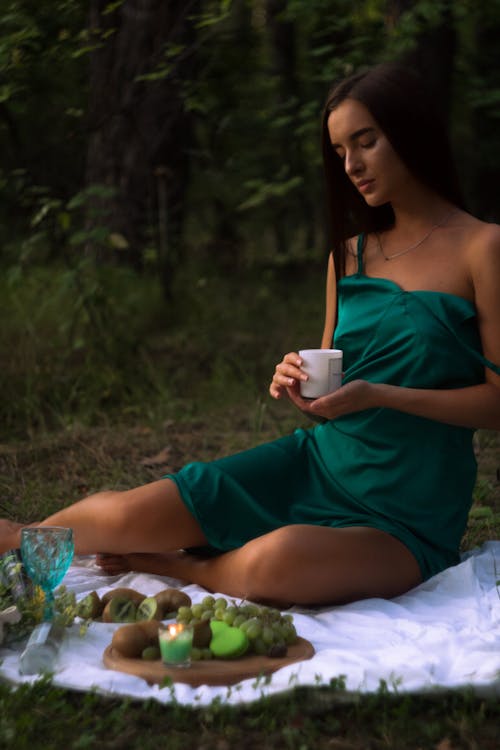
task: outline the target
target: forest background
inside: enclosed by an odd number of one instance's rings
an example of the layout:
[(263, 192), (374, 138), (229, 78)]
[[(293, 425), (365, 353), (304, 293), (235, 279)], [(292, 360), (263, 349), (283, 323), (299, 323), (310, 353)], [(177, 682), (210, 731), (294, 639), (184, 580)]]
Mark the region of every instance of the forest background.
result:
[[(498, 177), (500, 166), (500, 0), (43, 0), (0, 0), (0, 514), (29, 522), (86, 493), (110, 486), (123, 489), (153, 479), (193, 458), (212, 458), (288, 432), (302, 419), (285, 403), (273, 403), (266, 393), (275, 364), (288, 350), (318, 345), (324, 316), (324, 279), (329, 244), (320, 156), (320, 114), (330, 84), (354, 70), (383, 60), (404, 59), (432, 85), (448, 121), (469, 208), (482, 219), (499, 222)], [(0, 742), (17, 747), (141, 747), (231, 747), (273, 747), (490, 749), (494, 744), (499, 708), (469, 696), (453, 696), (438, 703), (408, 697), (391, 702), (386, 692), (348, 707), (318, 690), (308, 702), (301, 696), (235, 716), (211, 709), (196, 719), (182, 711), (74, 695), (46, 686), (9, 693), (0, 684)], [(499, 440), (496, 434), (481, 432), (476, 443), (481, 470), (464, 547), (500, 536)]]
[(255, 402), (264, 397), (274, 366), (287, 349), (318, 343), (323, 320), (323, 278), (328, 246), (319, 145), (321, 108), (331, 83), (360, 66), (402, 57), (422, 74), (434, 88), (450, 125), (470, 211), (487, 220), (498, 220), (497, 177), (500, 165), (500, 71), (498, 45), (500, 1), (450, 0), (118, 0), (48, 0), (0, 0), (0, 439), (24, 436), (76, 422), (97, 423), (105, 416), (144, 415), (200, 412), (220, 397)]

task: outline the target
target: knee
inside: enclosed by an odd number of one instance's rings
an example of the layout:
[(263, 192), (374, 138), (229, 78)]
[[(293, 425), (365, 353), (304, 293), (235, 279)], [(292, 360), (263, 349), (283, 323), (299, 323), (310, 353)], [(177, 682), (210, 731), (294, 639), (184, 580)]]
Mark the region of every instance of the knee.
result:
[(255, 601), (271, 601), (285, 605), (290, 604), (285, 592), (289, 589), (289, 581), (291, 562), (291, 558), (299, 540), (300, 532), (300, 526), (285, 526), (256, 539), (246, 545), (247, 558), (245, 568), (245, 578), (246, 598)]

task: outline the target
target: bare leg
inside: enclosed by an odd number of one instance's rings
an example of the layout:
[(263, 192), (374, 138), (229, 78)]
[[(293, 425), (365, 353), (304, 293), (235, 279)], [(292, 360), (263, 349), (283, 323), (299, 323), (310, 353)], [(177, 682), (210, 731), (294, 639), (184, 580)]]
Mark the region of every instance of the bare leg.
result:
[(241, 548), (213, 558), (203, 559), (181, 552), (158, 555), (125, 555), (122, 563), (135, 570), (167, 575), (198, 584), (210, 590), (241, 598), (283, 604), (338, 604), (369, 597), (391, 598), (405, 592), (422, 581), (421, 574), (415, 558), (403, 544), (387, 533), (366, 527), (334, 528), (296, 525), (282, 528), (251, 541)]
[[(75, 543), (75, 551), (80, 554), (88, 554), (103, 551), (118, 554), (134, 552), (162, 552), (183, 547), (205, 545), (207, 541), (199, 525), (181, 499), (175, 483), (168, 479), (163, 479), (135, 489), (122, 492), (103, 492), (88, 497), (57, 512), (35, 526), (55, 525), (73, 528)], [(0, 551), (20, 546), (21, 525), (5, 521), (0, 526)]]
[[(421, 581), (421, 575), (415, 558), (403, 544), (385, 532), (363, 527), (337, 529), (304, 525), (287, 526), (253, 540), (242, 547), (214, 558), (204, 559), (181, 553), (164, 554), (170, 550), (207, 544), (203, 532), (180, 498), (174, 483), (169, 480), (161, 480), (140, 488), (121, 493), (101, 493), (85, 499), (56, 513), (40, 524), (68, 526), (74, 528), (76, 552), (83, 553), (105, 551), (132, 561), (135, 569), (171, 576), (196, 583), (206, 588), (233, 596), (255, 600), (303, 604), (333, 604), (374, 596), (388, 598), (401, 594)], [(19, 546), (20, 526), (4, 521), (0, 527), (0, 538), (3, 549)], [(128, 556), (132, 552), (149, 554)]]

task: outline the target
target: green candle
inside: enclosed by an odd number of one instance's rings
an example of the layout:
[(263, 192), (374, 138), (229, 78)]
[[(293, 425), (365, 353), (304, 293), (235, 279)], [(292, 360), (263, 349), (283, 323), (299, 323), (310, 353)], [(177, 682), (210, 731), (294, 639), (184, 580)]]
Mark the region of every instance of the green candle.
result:
[(164, 625), (159, 626), (159, 643), (162, 661), (167, 665), (172, 666), (189, 666), (192, 646), (193, 632), (193, 628), (179, 623), (174, 624)]

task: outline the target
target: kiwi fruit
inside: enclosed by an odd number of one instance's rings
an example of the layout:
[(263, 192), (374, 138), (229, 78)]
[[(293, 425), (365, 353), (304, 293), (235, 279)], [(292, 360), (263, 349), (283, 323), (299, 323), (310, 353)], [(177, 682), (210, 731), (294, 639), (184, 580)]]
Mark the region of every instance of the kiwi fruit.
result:
[(101, 616), (104, 606), (99, 596), (96, 591), (92, 591), (83, 598), (78, 604), (78, 616), (84, 619), (95, 619)]
[(175, 616), (179, 607), (184, 606), (190, 607), (192, 602), (189, 596), (185, 593), (177, 589), (169, 588), (161, 591), (154, 595), (154, 597), (158, 603), (159, 607), (159, 619), (167, 619), (167, 615)]
[(193, 626), (193, 647), (201, 649), (208, 648), (212, 637), (212, 630), (210, 626), (210, 622), (205, 620), (206, 621), (201, 621)]
[(131, 599), (121, 596), (115, 596), (105, 605), (102, 615), (103, 622), (122, 623), (130, 623), (135, 622), (136, 619), (137, 607)]
[(158, 645), (158, 629), (160, 624), (159, 620), (153, 620), (137, 622), (134, 627), (137, 627), (143, 632), (148, 640), (148, 645)]
[(127, 658), (140, 658), (144, 650), (150, 645), (148, 635), (133, 623), (132, 625), (126, 625), (117, 629), (113, 635), (111, 644), (113, 648), (123, 656)]
[[(111, 645), (118, 652), (123, 656), (129, 658), (144, 658), (142, 655), (145, 650), (154, 647), (159, 648), (158, 639), (158, 632), (159, 622), (154, 620), (149, 620), (125, 625), (119, 628), (114, 632)], [(153, 653), (148, 651), (149, 654)]]
[(118, 588), (109, 590), (100, 598), (104, 606), (111, 600), (116, 597), (120, 597), (130, 599), (137, 607), (146, 597), (145, 595), (133, 589), (125, 587), (120, 587)]
[(136, 613), (136, 620), (141, 621), (146, 621), (154, 619), (158, 619), (158, 615), (160, 607), (157, 600), (153, 597), (147, 597), (138, 605)]

